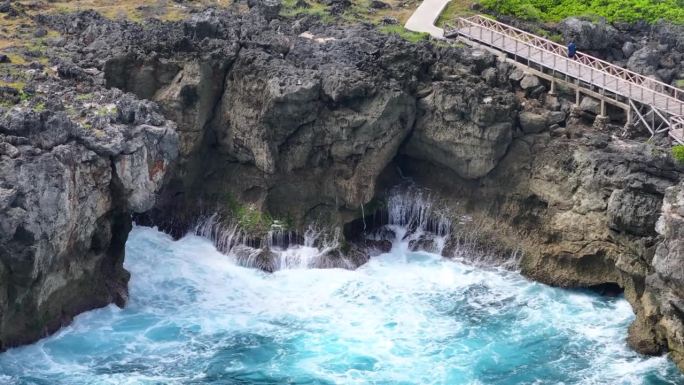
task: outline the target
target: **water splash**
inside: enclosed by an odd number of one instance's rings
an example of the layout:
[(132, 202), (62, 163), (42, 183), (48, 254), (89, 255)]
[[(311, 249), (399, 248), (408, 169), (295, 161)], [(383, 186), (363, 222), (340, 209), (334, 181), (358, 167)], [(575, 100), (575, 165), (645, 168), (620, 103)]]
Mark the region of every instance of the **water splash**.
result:
[(219, 251), (226, 254), (231, 253), (234, 247), (240, 245), (248, 246), (248, 237), (236, 221), (228, 220), (223, 220), (219, 214), (216, 213), (208, 217), (200, 219), (192, 232), (194, 234), (211, 240)]
[(429, 232), (441, 237), (447, 237), (451, 232), (451, 219), (446, 208), (439, 206), (427, 190), (416, 188), (409, 188), (405, 189), (397, 189), (391, 192), (388, 198), (387, 206), (388, 214), (388, 224), (403, 227), (413, 232)]
[(240, 266), (260, 269), (269, 272), (287, 269), (331, 268), (343, 268), (352, 269), (358, 267), (338, 251), (340, 247), (340, 230), (336, 228), (332, 230), (310, 225), (301, 236), (276, 222), (267, 233), (264, 239), (252, 239), (247, 234), (235, 221), (223, 220), (217, 213), (199, 221), (192, 234), (210, 239), (220, 252), (230, 257)]

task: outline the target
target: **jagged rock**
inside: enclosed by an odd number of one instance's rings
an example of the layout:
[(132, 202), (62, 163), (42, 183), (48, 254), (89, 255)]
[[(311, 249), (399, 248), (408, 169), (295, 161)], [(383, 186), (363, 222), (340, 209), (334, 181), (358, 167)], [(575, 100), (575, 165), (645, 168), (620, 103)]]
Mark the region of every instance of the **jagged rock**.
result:
[[(64, 113), (48, 110), (38, 113), (28, 108), (14, 108), (0, 116), (0, 261), (4, 276), (0, 286), (0, 349), (34, 341), (70, 322), (77, 313), (114, 302), (121, 306), (126, 302), (128, 273), (123, 269), (124, 244), (131, 225), (131, 212), (145, 210), (153, 205), (164, 176), (177, 153), (177, 141), (172, 123), (164, 119), (157, 121), (158, 126), (145, 125), (155, 107), (149, 102), (136, 102), (151, 110), (144, 114), (138, 112), (132, 121), (124, 122), (114, 116), (108, 120), (100, 119), (102, 126), (85, 128)], [(103, 103), (118, 101), (133, 104), (132, 96), (112, 91), (98, 94)], [(70, 91), (65, 85), (45, 83), (42, 88), (56, 98), (55, 88), (64, 95)], [(84, 106), (81, 119), (96, 119), (95, 113)], [(108, 141), (118, 141), (117, 145), (96, 145)], [(100, 134), (100, 130), (117, 135)]]
[(0, 54), (0, 63), (11, 63), (11, 62), (10, 58), (6, 55), (4, 54)]
[(524, 76), (520, 82), (520, 87), (524, 90), (532, 89), (537, 87), (540, 85), (540, 81), (538, 77), (533, 75), (528, 74)]
[(8, 13), (12, 10), (11, 3), (9, 0), (5, 1), (4, 0), (1, 4), (0, 2), (0, 13)]
[(660, 56), (660, 51), (655, 47), (649, 46), (645, 46), (632, 54), (626, 64), (627, 68), (631, 70), (642, 74), (649, 75), (655, 73)]
[(632, 54), (636, 51), (636, 47), (634, 43), (629, 41), (628, 41), (623, 44), (621, 50), (625, 58), (630, 58)]
[(46, 29), (41, 27), (35, 30), (33, 35), (35, 36), (33, 37), (40, 38), (46, 36), (48, 32), (47, 31)]
[(674, 69), (662, 68), (656, 71), (657, 78), (666, 83), (671, 83), (674, 78), (676, 74), (676, 70)]
[(617, 39), (618, 32), (603, 19), (596, 23), (587, 20), (583, 20), (573, 17), (562, 20), (558, 25), (558, 28), (562, 33), (564, 41), (568, 43), (573, 41), (579, 50), (600, 50), (608, 48)]
[(488, 85), (492, 86), (496, 86), (498, 81), (498, 74), (496, 68), (488, 68), (483, 71), (481, 77), (485, 80)]
[(480, 86), (452, 83), (440, 82), (433, 84), (433, 93), (419, 101), (420, 114), (413, 134), (407, 143), (404, 152), (413, 157), (430, 161), (448, 167), (462, 177), (468, 179), (477, 179), (489, 173), (499, 162), (512, 140), (512, 116), (515, 106), (512, 95), (505, 93), (496, 94)]
[(509, 78), (511, 80), (517, 82), (521, 81), (525, 76), (526, 76), (524, 71), (522, 69), (516, 68), (510, 73)]
[(561, 111), (551, 111), (546, 114), (547, 120), (548, 125), (559, 124), (565, 122), (567, 116), (565, 112)]
[(248, 3), (249, 7), (257, 8), (264, 16), (267, 20), (271, 20), (277, 17), (282, 7), (281, 0), (249, 0)]
[(372, 0), (370, 4), (370, 7), (374, 9), (385, 9), (390, 8), (390, 5), (382, 1), (378, 0)]
[(600, 115), (601, 112), (600, 101), (588, 96), (584, 96), (581, 101), (579, 107), (582, 111), (589, 112), (595, 115)]
[(651, 194), (646, 194), (642, 191), (626, 190), (618, 189), (613, 191), (608, 201), (607, 212), (611, 227), (616, 230), (621, 231), (626, 231), (632, 234), (646, 236), (655, 234), (655, 225), (659, 215), (659, 210), (662, 203), (662, 196)]
[(399, 24), (399, 20), (397, 18), (389, 16), (384, 16), (381, 21), (383, 25), (395, 25)]
[(658, 234), (663, 237), (663, 241), (658, 245), (652, 263), (655, 273), (648, 277), (646, 291), (642, 297), (652, 296), (652, 302), (657, 302), (657, 314), (650, 316), (644, 312), (637, 312), (637, 322), (662, 332), (643, 333), (635, 335), (641, 339), (648, 338), (660, 338), (666, 340), (658, 342), (662, 348), (667, 347), (674, 361), (680, 368), (684, 369), (684, 342), (680, 339), (684, 332), (684, 325), (681, 314), (684, 304), (681, 295), (684, 285), (684, 218), (684, 184), (681, 183), (668, 189), (665, 196), (660, 217), (656, 227)]
[(524, 111), (519, 114), (519, 119), (520, 125), (523, 131), (528, 134), (532, 134), (541, 132), (547, 129), (548, 127), (547, 117), (543, 114), (539, 114), (527, 111)]

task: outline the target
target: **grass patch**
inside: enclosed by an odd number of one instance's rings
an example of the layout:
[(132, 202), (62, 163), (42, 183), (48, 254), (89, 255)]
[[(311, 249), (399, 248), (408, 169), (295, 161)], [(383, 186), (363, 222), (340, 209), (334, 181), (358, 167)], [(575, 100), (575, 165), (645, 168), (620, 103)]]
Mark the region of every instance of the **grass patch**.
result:
[[(283, 0), (280, 14), (285, 17), (298, 17), (306, 15), (311, 15), (320, 17), (325, 22), (332, 21), (332, 16), (329, 14), (327, 6), (321, 3), (309, 1), (289, 0)], [(306, 6), (302, 6), (299, 4), (306, 4)]]
[(264, 234), (270, 230), (274, 222), (279, 222), (281, 221), (276, 221), (269, 215), (260, 211), (254, 205), (244, 205), (237, 201), (232, 195), (227, 195), (227, 201), (228, 209), (232, 216), (243, 230), (252, 235)]
[(609, 22), (627, 22), (631, 23), (643, 20), (652, 23), (661, 20), (665, 20), (684, 25), (684, 0), (678, 0), (479, 0), (483, 7), (496, 13), (508, 15), (531, 21), (549, 21), (556, 22), (571, 16), (603, 17)]
[(672, 155), (675, 160), (678, 164), (684, 164), (684, 145), (677, 145), (672, 148)]
[(398, 35), (405, 40), (415, 43), (420, 41), (429, 39), (430, 34), (426, 33), (416, 32), (410, 31), (406, 29), (401, 25), (387, 25), (379, 28), (383, 33), (390, 34)]
[(471, 16), (477, 13), (471, 8), (475, 1), (469, 0), (452, 0), (447, 6), (442, 13), (438, 19), (436, 23), (437, 26), (442, 27), (451, 23), (458, 17), (464, 17)]
[(21, 81), (5, 82), (7, 81), (0, 80), (0, 86), (10, 87), (21, 91), (25, 87), (25, 83)]
[(27, 63), (27, 60), (23, 57), (25, 56), (15, 53), (5, 53), (8, 57), (10, 59), (10, 63), (8, 64), (19, 65), (23, 65)]
[(76, 100), (79, 101), (84, 101), (88, 100), (92, 98), (92, 94), (90, 93), (86, 93), (88, 94), (80, 94), (75, 97)]

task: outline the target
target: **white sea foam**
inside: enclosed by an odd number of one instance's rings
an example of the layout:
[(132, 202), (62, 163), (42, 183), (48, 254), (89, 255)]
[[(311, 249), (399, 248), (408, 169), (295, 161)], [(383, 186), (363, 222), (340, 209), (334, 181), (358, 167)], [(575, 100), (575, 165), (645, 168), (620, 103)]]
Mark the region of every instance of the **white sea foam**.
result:
[(684, 380), (666, 358), (644, 358), (631, 351), (623, 340), (633, 313), (624, 299), (601, 298), (585, 292), (565, 291), (530, 282), (514, 272), (497, 269), (483, 269), (444, 259), (435, 254), (410, 252), (405, 242), (397, 242), (391, 253), (380, 255), (359, 269), (288, 269), (269, 274), (237, 265), (232, 258), (221, 253), (205, 238), (190, 235), (176, 242), (151, 228), (134, 228), (127, 246), (126, 266), (131, 272), (131, 301), (124, 311), (112, 306), (80, 315), (73, 325), (36, 344), (0, 354), (0, 383), (65, 385), (132, 384), (487, 384), (614, 384), (618, 385), (681, 384)]

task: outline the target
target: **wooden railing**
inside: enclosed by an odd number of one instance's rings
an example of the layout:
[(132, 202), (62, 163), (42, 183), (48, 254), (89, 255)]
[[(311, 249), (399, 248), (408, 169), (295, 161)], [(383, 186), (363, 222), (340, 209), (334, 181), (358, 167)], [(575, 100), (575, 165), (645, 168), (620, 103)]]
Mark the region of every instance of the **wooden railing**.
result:
[[(467, 18), (458, 18), (455, 30), (447, 31), (446, 36), (451, 37), (457, 34), (464, 35), (473, 40), (478, 40), (491, 46), (504, 45), (505, 40), (512, 41), (516, 45), (513, 49), (514, 54), (523, 56), (527, 55), (527, 59), (556, 71), (563, 72), (572, 76), (578, 75), (583, 82), (589, 76), (590, 83), (630, 99), (643, 103), (648, 103), (671, 114), (684, 115), (684, 104), (681, 99), (684, 95), (684, 91), (675, 87), (578, 51), (571, 61), (567, 56), (568, 52), (566, 47), (544, 38), (482, 16), (477, 15)], [(568, 74), (570, 66), (577, 67), (577, 74)], [(541, 60), (537, 61), (532, 59), (533, 54), (532, 50), (540, 56)], [(489, 32), (487, 37), (483, 35), (485, 31)], [(604, 76), (594, 76), (596, 72)]]

